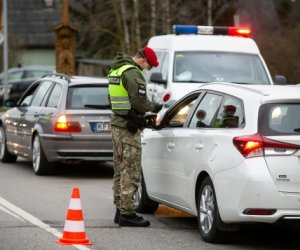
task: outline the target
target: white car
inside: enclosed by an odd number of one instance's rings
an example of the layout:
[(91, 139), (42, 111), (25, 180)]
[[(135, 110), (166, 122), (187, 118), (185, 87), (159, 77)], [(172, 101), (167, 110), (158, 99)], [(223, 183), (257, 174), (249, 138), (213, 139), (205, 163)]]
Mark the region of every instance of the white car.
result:
[(238, 229), (237, 224), (254, 222), (273, 223), (284, 220), (300, 220), (300, 90), (297, 86), (253, 85), (239, 85), (228, 83), (211, 83), (200, 87), (184, 97), (169, 108), (156, 129), (146, 129), (142, 136), (142, 168), (143, 176), (141, 185), (136, 195), (136, 211), (141, 212), (154, 212), (157, 208), (159, 203), (164, 204), (197, 216), (200, 233), (204, 240), (208, 242), (215, 242), (224, 236), (223, 231)]

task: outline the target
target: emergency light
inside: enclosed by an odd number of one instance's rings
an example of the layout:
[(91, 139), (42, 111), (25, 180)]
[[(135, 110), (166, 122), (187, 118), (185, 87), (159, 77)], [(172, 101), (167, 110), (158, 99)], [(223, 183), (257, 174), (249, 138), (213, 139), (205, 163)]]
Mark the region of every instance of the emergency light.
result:
[(173, 32), (176, 34), (190, 34), (211, 35), (222, 35), (239, 36), (248, 37), (251, 33), (251, 29), (247, 27), (235, 27), (215, 26), (206, 26), (186, 25), (173, 25)]

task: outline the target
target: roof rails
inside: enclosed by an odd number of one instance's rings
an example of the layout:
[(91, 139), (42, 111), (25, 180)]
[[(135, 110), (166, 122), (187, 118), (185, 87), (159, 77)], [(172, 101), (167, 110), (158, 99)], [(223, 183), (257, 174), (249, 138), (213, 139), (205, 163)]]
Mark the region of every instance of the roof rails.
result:
[(48, 73), (44, 75), (43, 74), (42, 78), (50, 76), (55, 77), (59, 77), (61, 79), (65, 79), (69, 84), (71, 81), (71, 77), (68, 76), (64, 74), (58, 73)]

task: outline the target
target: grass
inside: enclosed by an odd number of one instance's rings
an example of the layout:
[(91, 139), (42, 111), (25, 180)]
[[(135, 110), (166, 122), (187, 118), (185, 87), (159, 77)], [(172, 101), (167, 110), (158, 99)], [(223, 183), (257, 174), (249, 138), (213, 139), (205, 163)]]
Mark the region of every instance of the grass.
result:
[(4, 112), (8, 110), (9, 108), (8, 107), (0, 106), (0, 112)]

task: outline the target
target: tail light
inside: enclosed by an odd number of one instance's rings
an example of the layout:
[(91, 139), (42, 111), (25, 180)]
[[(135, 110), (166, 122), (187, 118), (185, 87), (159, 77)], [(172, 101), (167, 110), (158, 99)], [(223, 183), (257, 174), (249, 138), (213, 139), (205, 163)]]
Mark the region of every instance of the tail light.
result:
[(54, 126), (54, 131), (57, 132), (70, 132), (77, 133), (81, 132), (81, 127), (79, 122), (72, 121), (68, 121), (66, 115), (62, 115), (60, 116), (59, 116)]
[(295, 153), (296, 151), (300, 149), (300, 146), (298, 145), (275, 141), (267, 138), (258, 133), (255, 134), (246, 136), (233, 137), (233, 143), (242, 155), (246, 158), (275, 155), (277, 156), (280, 155), (291, 155)]

